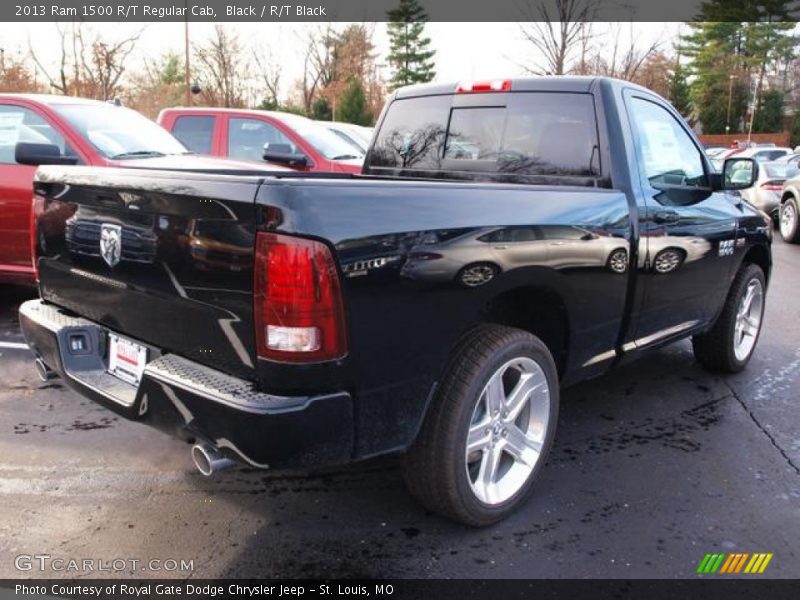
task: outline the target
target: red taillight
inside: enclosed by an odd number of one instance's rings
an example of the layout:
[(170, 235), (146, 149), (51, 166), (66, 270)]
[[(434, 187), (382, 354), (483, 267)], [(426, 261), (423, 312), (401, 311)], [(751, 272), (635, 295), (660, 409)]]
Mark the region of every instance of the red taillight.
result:
[(31, 205), (29, 235), (30, 247), (30, 251), (35, 280), (38, 284), (39, 278), (38, 266), (37, 245), (38, 230), (37, 223), (38, 217), (44, 212), (45, 198), (34, 194)]
[(493, 92), (499, 92), (510, 91), (512, 84), (511, 80), (490, 80), (492, 81), (471, 82), (459, 83), (456, 89), (456, 93), (470, 93)]
[(781, 191), (783, 186), (783, 181), (768, 181), (760, 185), (761, 189), (772, 191)]
[(315, 362), (342, 358), (347, 350), (341, 289), (334, 259), (328, 247), (317, 241), (278, 234), (259, 232), (256, 239), (254, 283), (254, 300), (257, 354), (261, 357), (282, 362)]

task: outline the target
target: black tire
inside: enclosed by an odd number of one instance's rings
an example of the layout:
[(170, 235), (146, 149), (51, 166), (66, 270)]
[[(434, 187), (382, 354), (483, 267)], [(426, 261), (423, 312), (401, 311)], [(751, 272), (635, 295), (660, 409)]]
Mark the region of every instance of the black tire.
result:
[[(557, 370), (551, 354), (541, 340), (526, 331), (504, 326), (484, 324), (467, 334), (455, 350), (419, 434), (403, 460), (404, 477), (411, 494), (428, 509), (458, 522), (473, 526), (485, 526), (505, 518), (523, 502), (540, 474), (554, 439), (558, 413), (559, 397)], [(539, 456), (524, 484), (505, 501), (494, 504), (483, 503), (472, 490), (465, 461), (466, 441), (474, 411), (491, 376), (511, 360), (522, 357), (532, 359), (543, 371), (549, 391), (549, 412)]]
[(692, 340), (694, 354), (699, 363), (709, 370), (724, 373), (735, 373), (743, 370), (751, 358), (757, 344), (763, 324), (764, 304), (762, 300), (760, 314), (759, 327), (753, 346), (748, 355), (742, 359), (736, 357), (734, 346), (736, 322), (738, 309), (743, 296), (752, 280), (756, 279), (761, 283), (762, 292), (766, 290), (764, 273), (759, 266), (751, 263), (745, 263), (736, 276), (731, 286), (722, 311), (712, 329), (703, 334), (694, 336)]
[[(781, 205), (779, 228), (783, 240), (789, 243), (800, 243), (800, 212), (797, 201), (793, 196), (789, 196)], [(784, 223), (784, 218), (787, 218), (787, 223)]]
[[(456, 281), (463, 286), (472, 288), (487, 284), (495, 278), (500, 269), (494, 264), (486, 262), (478, 262), (469, 264), (460, 269), (456, 276)], [(482, 279), (477, 277), (469, 277), (467, 276), (477, 270), (482, 270), (486, 276)]]

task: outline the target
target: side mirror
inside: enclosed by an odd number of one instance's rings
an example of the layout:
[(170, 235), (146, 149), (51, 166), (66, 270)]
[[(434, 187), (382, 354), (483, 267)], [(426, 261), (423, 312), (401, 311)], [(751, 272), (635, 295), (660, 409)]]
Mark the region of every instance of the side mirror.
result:
[(308, 165), (308, 157), (304, 154), (292, 151), (292, 147), (288, 144), (273, 143), (264, 145), (263, 158), (265, 161), (279, 163), (292, 167), (302, 167)]
[(63, 156), (59, 147), (53, 144), (22, 142), (18, 142), (15, 147), (15, 161), (19, 164), (35, 166), (42, 165), (75, 165), (78, 161), (77, 157), (71, 157)]
[(725, 160), (722, 169), (722, 189), (727, 190), (741, 190), (753, 186), (758, 178), (758, 162), (749, 158), (731, 158)]

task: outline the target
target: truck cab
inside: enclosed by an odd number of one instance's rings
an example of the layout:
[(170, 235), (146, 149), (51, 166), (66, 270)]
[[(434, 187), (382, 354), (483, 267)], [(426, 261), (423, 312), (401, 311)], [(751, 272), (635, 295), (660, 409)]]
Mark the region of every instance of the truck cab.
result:
[(302, 172), (361, 173), (363, 154), (320, 123), (299, 115), (284, 112), (237, 109), (209, 108), (173, 108), (161, 111), (157, 121), (189, 148), (199, 154), (257, 162), (266, 160)]

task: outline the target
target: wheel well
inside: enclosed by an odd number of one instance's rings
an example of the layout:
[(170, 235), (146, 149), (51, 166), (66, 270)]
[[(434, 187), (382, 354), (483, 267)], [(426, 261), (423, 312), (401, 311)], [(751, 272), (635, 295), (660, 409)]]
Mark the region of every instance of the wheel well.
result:
[(744, 256), (742, 264), (755, 264), (759, 266), (764, 273), (766, 281), (769, 279), (771, 263), (769, 254), (765, 247), (760, 245), (756, 245), (751, 247)]
[(560, 376), (567, 363), (569, 332), (568, 314), (565, 304), (559, 295), (550, 289), (537, 287), (523, 287), (508, 291), (491, 300), (484, 308), (481, 315), (483, 321), (520, 328), (538, 336), (551, 352)]
[(786, 191), (782, 196), (781, 199), (781, 204), (785, 203), (789, 198), (794, 198), (794, 194), (791, 192)]

